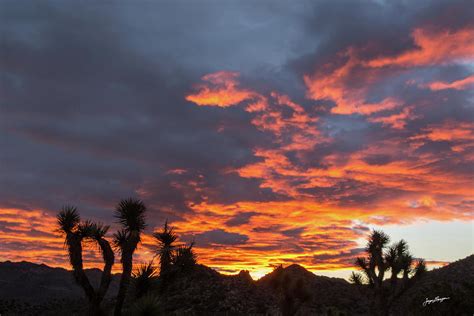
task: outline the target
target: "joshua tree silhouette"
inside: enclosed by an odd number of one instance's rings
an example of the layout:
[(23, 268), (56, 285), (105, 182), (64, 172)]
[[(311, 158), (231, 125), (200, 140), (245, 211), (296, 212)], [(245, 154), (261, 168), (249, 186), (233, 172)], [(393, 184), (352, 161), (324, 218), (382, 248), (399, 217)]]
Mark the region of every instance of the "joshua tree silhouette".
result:
[(133, 266), (133, 255), (141, 240), (141, 234), (146, 226), (145, 219), (146, 207), (142, 201), (137, 199), (129, 198), (120, 201), (115, 212), (115, 216), (120, 224), (122, 225), (122, 229), (114, 235), (114, 244), (121, 254), (122, 272), (114, 315), (119, 316), (121, 314), (127, 291), (131, 278)]
[[(59, 228), (59, 232), (63, 234), (65, 238), (65, 245), (68, 251), (70, 263), (73, 269), (73, 274), (76, 282), (82, 287), (89, 302), (89, 315), (101, 315), (101, 310), (100, 305), (107, 291), (111, 281), (111, 270), (114, 263), (114, 253), (108, 241), (104, 238), (110, 226), (105, 226), (99, 223), (94, 223), (90, 221), (82, 222), (76, 208), (72, 206), (64, 206), (57, 216), (57, 220)], [(85, 241), (92, 241), (97, 243), (102, 254), (104, 262), (104, 266), (99, 287), (97, 290), (93, 288), (83, 269), (82, 243)]]
[[(374, 230), (369, 237), (366, 249), (366, 257), (358, 257), (355, 264), (362, 270), (362, 274), (353, 272), (350, 279), (354, 283), (360, 285), (367, 284), (372, 291), (373, 298), (371, 309), (371, 313), (375, 315), (388, 315), (391, 306), (396, 299), (411, 286), (427, 270), (423, 259), (415, 260), (408, 250), (408, 245), (403, 239), (389, 247), (390, 237), (381, 231)], [(388, 270), (392, 273), (387, 281), (385, 275)], [(401, 278), (397, 277), (402, 274)]]
[(172, 227), (170, 227), (166, 221), (162, 230), (154, 233), (153, 236), (156, 240), (158, 244), (157, 254), (160, 261), (160, 275), (159, 277), (160, 285), (159, 289), (162, 293), (180, 272), (187, 272), (194, 267), (197, 261), (197, 257), (193, 250), (194, 242), (193, 242), (188, 245), (184, 244), (176, 245), (178, 237), (174, 232)]
[(158, 250), (157, 252), (159, 257), (160, 263), (160, 276), (164, 277), (169, 270), (172, 263), (173, 257), (173, 252), (176, 247), (175, 243), (178, 237), (174, 232), (172, 227), (171, 229), (166, 221), (163, 227), (163, 231), (155, 232), (152, 236), (157, 240), (158, 244)]

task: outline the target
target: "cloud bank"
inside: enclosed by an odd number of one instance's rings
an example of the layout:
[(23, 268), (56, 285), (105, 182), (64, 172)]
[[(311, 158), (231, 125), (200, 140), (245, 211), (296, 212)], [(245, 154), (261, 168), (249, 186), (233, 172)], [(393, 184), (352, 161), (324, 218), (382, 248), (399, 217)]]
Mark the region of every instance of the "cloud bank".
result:
[[(1, 4), (0, 111), (0, 173), (0, 259), (40, 261), (53, 265), (67, 265), (61, 239), (54, 232), (54, 215), (63, 204), (76, 204), (84, 217), (111, 223), (113, 208), (120, 198), (137, 195), (150, 207), (148, 235), (168, 218), (185, 240), (195, 240), (200, 261), (227, 272), (248, 269), (257, 274), (275, 264), (297, 262), (317, 271), (348, 268), (361, 249), (358, 242), (372, 225), (407, 224), (433, 220), (446, 221), (473, 219), (474, 108), (473, 104), (474, 8), (468, 1), (369, 2), (356, 6), (339, 1), (302, 2), (290, 5), (286, 2), (172, 2), (134, 4), (86, 4), (5, 1)], [(147, 234), (137, 260), (151, 258), (155, 246)], [(101, 260), (91, 249), (89, 265)]]

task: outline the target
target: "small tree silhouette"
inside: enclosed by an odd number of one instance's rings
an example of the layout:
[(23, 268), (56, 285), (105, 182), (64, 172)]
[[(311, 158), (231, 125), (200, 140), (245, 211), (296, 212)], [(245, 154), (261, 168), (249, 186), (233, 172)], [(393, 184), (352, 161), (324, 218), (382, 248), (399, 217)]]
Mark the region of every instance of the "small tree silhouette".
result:
[(129, 198), (120, 201), (115, 212), (115, 216), (120, 224), (122, 225), (122, 229), (114, 235), (114, 244), (121, 254), (122, 272), (114, 315), (119, 316), (121, 313), (130, 281), (133, 267), (133, 255), (141, 240), (141, 234), (146, 227), (145, 218), (146, 208), (143, 202), (137, 199)]
[(157, 272), (157, 268), (153, 265), (153, 261), (148, 262), (150, 263), (140, 265), (137, 270), (133, 275), (133, 281), (135, 292), (135, 299), (139, 299), (152, 292), (156, 284), (157, 279), (158, 275)]
[(173, 253), (176, 247), (175, 243), (178, 237), (174, 232), (172, 227), (169, 227), (168, 222), (166, 221), (161, 231), (154, 232), (153, 236), (156, 240), (158, 244), (157, 254), (159, 258), (160, 266), (160, 276), (159, 274), (160, 285), (159, 289), (162, 293), (168, 285), (171, 278), (172, 270)]
[(176, 247), (172, 262), (175, 267), (181, 271), (185, 271), (190, 269), (191, 268), (195, 265), (197, 261), (197, 257), (193, 250), (194, 242), (190, 243), (192, 244), (186, 245), (181, 245), (177, 247)]
[(194, 241), (188, 245), (184, 244), (177, 245), (176, 242), (178, 237), (174, 232), (172, 227), (170, 227), (166, 221), (162, 230), (154, 233), (153, 235), (158, 244), (157, 254), (160, 260), (160, 274), (159, 278), (160, 282), (160, 291), (164, 291), (170, 282), (181, 272), (187, 272), (194, 267), (197, 261), (197, 257), (193, 249)]
[(174, 232), (172, 228), (169, 227), (167, 221), (166, 221), (163, 227), (162, 231), (156, 232), (152, 235), (158, 243), (158, 249), (157, 253), (159, 257), (160, 263), (160, 276), (164, 276), (169, 270), (172, 263), (173, 256), (173, 252), (176, 247), (175, 243), (178, 237)]
[[(104, 238), (110, 226), (105, 226), (99, 223), (94, 223), (90, 221), (82, 222), (76, 208), (72, 206), (64, 206), (57, 216), (57, 220), (59, 228), (58, 231), (64, 235), (65, 239), (65, 245), (68, 251), (70, 263), (73, 269), (73, 275), (76, 282), (82, 287), (89, 302), (89, 315), (101, 315), (101, 310), (100, 305), (107, 291), (111, 281), (111, 270), (114, 263), (114, 253), (108, 241)], [(104, 262), (104, 266), (99, 287), (97, 290), (93, 288), (84, 270), (83, 266), (82, 243), (87, 241), (91, 241), (97, 243), (102, 254)]]
[[(403, 240), (388, 247), (390, 240), (388, 235), (381, 231), (374, 230), (369, 237), (366, 249), (367, 257), (358, 257), (355, 264), (362, 270), (362, 274), (352, 272), (350, 281), (359, 285), (367, 284), (372, 291), (373, 298), (371, 306), (371, 313), (375, 315), (388, 315), (390, 308), (394, 301), (410, 287), (427, 270), (423, 259), (419, 259), (416, 263), (413, 257), (409, 252), (407, 243)], [(385, 273), (388, 271), (392, 272), (389, 280), (385, 280)], [(402, 274), (401, 278), (397, 277)]]

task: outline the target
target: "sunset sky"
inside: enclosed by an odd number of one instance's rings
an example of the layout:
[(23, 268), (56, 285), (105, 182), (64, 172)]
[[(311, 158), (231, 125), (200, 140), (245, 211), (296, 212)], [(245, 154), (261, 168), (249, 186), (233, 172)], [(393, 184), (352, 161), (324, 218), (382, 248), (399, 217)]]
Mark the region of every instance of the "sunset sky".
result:
[[(76, 204), (83, 218), (112, 224), (111, 233), (117, 229), (112, 212), (120, 199), (132, 196), (141, 198), (149, 208), (146, 235), (135, 257), (136, 263), (152, 259), (156, 247), (150, 235), (168, 219), (184, 241), (195, 240), (199, 262), (230, 274), (246, 268), (256, 278), (272, 270), (272, 265), (298, 263), (318, 274), (347, 277), (356, 256), (363, 252), (364, 240), (372, 228), (382, 228), (396, 240), (406, 238), (415, 257), (424, 257), (432, 267), (474, 254), (474, 6), (472, 1), (184, 1), (83, 1), (0, 1), (0, 260), (26, 261), (68, 267), (62, 238), (55, 232), (55, 215), (64, 204)], [(92, 248), (88, 253), (88, 266), (100, 266), (100, 257)]]

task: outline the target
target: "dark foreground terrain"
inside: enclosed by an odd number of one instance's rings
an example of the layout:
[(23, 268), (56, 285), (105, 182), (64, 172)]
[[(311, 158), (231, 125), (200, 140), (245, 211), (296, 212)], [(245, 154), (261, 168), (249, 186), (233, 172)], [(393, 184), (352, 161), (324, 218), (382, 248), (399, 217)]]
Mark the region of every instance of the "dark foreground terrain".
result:
[[(367, 289), (355, 286), (342, 279), (318, 276), (297, 265), (277, 269), (257, 281), (253, 281), (245, 270), (234, 276), (225, 276), (203, 265), (198, 265), (191, 271), (179, 276), (157, 299), (161, 315), (207, 315), (211, 314), (226, 315), (368, 315)], [(70, 271), (26, 262), (7, 262), (0, 263), (0, 315), (82, 315), (87, 305), (83, 299), (81, 290), (74, 282)], [(399, 298), (392, 311), (392, 315), (474, 315), (474, 254), (445, 267), (428, 272), (420, 281)], [(118, 288), (119, 275), (115, 274), (104, 307), (111, 307)], [(451, 298), (440, 303), (435, 303), (422, 307), (426, 298), (432, 299), (437, 296)], [(100, 276), (100, 270), (87, 270), (90, 279), (97, 282)]]

